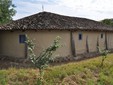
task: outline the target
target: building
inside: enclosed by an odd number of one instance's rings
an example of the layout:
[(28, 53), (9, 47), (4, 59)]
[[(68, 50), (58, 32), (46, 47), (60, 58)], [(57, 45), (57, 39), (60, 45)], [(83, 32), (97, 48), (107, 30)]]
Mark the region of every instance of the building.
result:
[(72, 17), (66, 16), (61, 15), (48, 12), (40, 12), (40, 13), (29, 16), (12, 22), (2, 26), (0, 26), (0, 55), (3, 56), (9, 56), (13, 57), (26, 58), (27, 56), (27, 47), (24, 42), (26, 33), (34, 42), (35, 42), (36, 46), (34, 51), (37, 56), (46, 48), (50, 45), (57, 36), (59, 36), (61, 37), (61, 41), (59, 42), (64, 46), (60, 48), (59, 48), (55, 54), (54, 55), (58, 57), (65, 57), (76, 56), (80, 54), (93, 53), (98, 51), (97, 48), (98, 45), (101, 49), (109, 49), (109, 50), (113, 49), (113, 27), (104, 25), (100, 22), (83, 18)]

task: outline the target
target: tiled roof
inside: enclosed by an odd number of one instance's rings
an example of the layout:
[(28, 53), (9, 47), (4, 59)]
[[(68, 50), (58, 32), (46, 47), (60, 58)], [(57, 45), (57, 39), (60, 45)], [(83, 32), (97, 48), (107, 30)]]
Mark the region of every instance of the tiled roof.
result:
[(13, 21), (5, 25), (0, 26), (0, 30), (27, 30), (31, 29), (40, 30), (87, 30), (91, 31), (89, 30), (94, 31), (113, 31), (113, 27), (105, 25), (103, 23), (88, 19), (85, 18), (71, 17), (57, 14), (48, 12), (40, 12), (40, 13), (29, 16), (18, 20)]

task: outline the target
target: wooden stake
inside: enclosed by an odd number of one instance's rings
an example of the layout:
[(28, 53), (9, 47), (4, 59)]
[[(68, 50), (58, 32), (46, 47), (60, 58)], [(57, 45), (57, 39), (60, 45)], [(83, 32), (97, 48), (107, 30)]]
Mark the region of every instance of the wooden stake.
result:
[(75, 42), (73, 37), (73, 33), (71, 32), (70, 31), (70, 35), (71, 47), (71, 51), (73, 56), (76, 57), (76, 51), (75, 46)]

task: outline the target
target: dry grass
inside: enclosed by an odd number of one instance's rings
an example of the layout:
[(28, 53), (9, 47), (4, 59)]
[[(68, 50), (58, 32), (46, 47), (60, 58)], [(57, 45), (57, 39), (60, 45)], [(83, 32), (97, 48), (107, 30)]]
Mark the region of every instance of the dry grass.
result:
[[(101, 57), (91, 59), (73, 63), (70, 63), (62, 65), (51, 67), (47, 69), (45, 73), (44, 78), (48, 84), (49, 85), (113, 85), (113, 54), (109, 54), (105, 61), (103, 69), (98, 66), (100, 66), (101, 58)], [(21, 69), (11, 68), (7, 70), (0, 70), (0, 85), (36, 85), (38, 76), (37, 72), (38, 73), (36, 69), (28, 68), (30, 69)]]

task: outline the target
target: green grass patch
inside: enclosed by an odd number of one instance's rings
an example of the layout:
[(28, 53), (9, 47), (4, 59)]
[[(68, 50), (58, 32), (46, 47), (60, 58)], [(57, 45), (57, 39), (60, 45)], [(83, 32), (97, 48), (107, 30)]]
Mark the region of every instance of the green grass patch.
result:
[[(47, 85), (113, 85), (113, 54), (109, 54), (105, 61), (103, 68), (100, 68), (101, 58), (101, 57), (91, 59), (87, 60), (82, 60), (84, 61), (70, 63), (62, 65), (50, 67), (46, 70), (45, 71), (44, 80), (45, 78), (46, 84)], [(0, 85), (36, 85), (38, 76), (38, 71), (35, 69), (30, 69), (32, 68), (26, 69), (21, 68), (23, 69), (9, 68), (11, 69), (4, 70), (0, 70)]]

